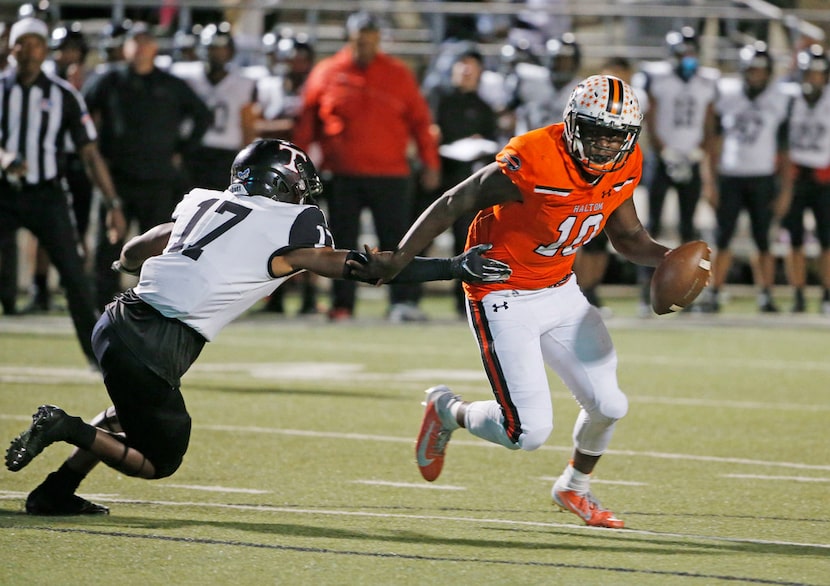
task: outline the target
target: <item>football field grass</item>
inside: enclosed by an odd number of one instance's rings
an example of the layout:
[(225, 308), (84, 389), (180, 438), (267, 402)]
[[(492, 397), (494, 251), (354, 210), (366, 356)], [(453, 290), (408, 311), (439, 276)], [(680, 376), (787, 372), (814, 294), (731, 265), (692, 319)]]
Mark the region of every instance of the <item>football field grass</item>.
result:
[[(193, 421), (191, 445), (182, 467), (170, 478), (144, 482), (99, 466), (81, 486), (79, 493), (112, 509), (109, 517), (30, 517), (23, 513), (24, 496), (69, 454), (67, 445), (52, 446), (18, 474), (0, 469), (0, 584), (407, 584), (622, 584), (627, 585), (830, 584), (830, 319), (782, 315), (760, 318), (750, 311), (712, 317), (689, 315), (637, 320), (633, 300), (612, 301), (614, 316), (607, 321), (619, 355), (619, 380), (631, 404), (594, 476), (593, 490), (626, 524), (625, 530), (592, 529), (551, 505), (549, 488), (568, 460), (577, 406), (555, 374), (550, 374), (556, 426), (546, 445), (536, 452), (514, 452), (482, 442), (462, 430), (453, 435), (442, 476), (434, 483), (423, 482), (414, 463), (414, 439), (421, 422), (423, 389), (443, 382), (471, 401), (491, 397), (473, 339), (465, 324), (449, 316), (450, 299), (438, 297), (424, 302), (436, 319), (421, 325), (392, 325), (381, 319), (382, 303), (366, 306), (355, 323), (330, 325), (321, 318), (294, 319), (251, 313), (222, 332), (184, 379), (183, 390)], [(86, 369), (67, 317), (0, 318), (0, 440), (3, 446), (27, 426), (38, 405), (49, 402), (89, 419), (109, 403), (99, 377)]]

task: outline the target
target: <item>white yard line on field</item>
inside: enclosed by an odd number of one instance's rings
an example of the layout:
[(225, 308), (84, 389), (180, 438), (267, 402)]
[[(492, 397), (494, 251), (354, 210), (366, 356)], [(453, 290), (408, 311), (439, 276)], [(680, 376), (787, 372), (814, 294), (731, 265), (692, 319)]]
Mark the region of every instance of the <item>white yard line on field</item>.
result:
[(271, 494), (271, 491), (262, 490), (256, 489), (238, 488), (218, 486), (179, 484), (168, 484), (156, 484), (155, 486), (170, 488), (184, 489), (202, 491), (208, 492), (227, 493), (254, 494)]
[[(306, 430), (298, 430), (249, 426), (213, 425), (194, 425), (194, 428), (205, 429), (215, 431), (239, 433), (258, 433), (320, 438), (340, 440), (351, 440), (376, 442), (413, 443), (413, 438), (407, 437)], [(830, 471), (830, 465), (816, 465), (793, 462), (781, 462), (728, 457), (644, 451), (621, 450), (609, 449), (606, 453), (610, 455), (616, 454), (621, 455), (674, 460), (682, 460), (736, 464), (755, 466), (767, 466), (809, 470)], [(453, 440), (453, 445), (457, 446), (462, 445), (493, 449), (500, 449), (500, 446), (480, 440)], [(572, 446), (541, 446), (540, 450), (549, 450), (570, 453)]]
[[(413, 437), (375, 435), (371, 434), (328, 431), (289, 429), (255, 426), (242, 426), (219, 424), (194, 424), (194, 429), (222, 432), (281, 435), (288, 436), (339, 440), (413, 444)], [(798, 470), (830, 471), (830, 464), (810, 464), (795, 462), (760, 460), (756, 459), (662, 452), (609, 449), (606, 454), (670, 460), (679, 460), (739, 465), (776, 467)], [(493, 449), (500, 449), (500, 446), (480, 440), (465, 440), (459, 439), (453, 441), (453, 445)], [(31, 416), (0, 414), (0, 420), (30, 421)], [(539, 448), (543, 450), (570, 453), (572, 446), (546, 446)]]
[[(706, 535), (631, 529), (613, 529), (593, 527), (580, 524), (525, 521), (500, 518), (474, 517), (446, 515), (431, 515), (396, 513), (385, 513), (368, 511), (282, 507), (266, 505), (253, 505), (200, 502), (196, 501), (184, 502), (98, 498), (97, 501), (124, 504), (150, 505), (166, 507), (190, 507), (222, 509), (263, 513), (384, 519), (423, 521), (451, 522), (480, 525), (484, 523), (505, 526), (576, 530), (588, 532), (614, 533), (617, 537), (625, 538), (645, 535), (660, 538), (684, 539), (715, 542), (781, 546), (830, 550), (830, 543), (813, 543)], [(10, 500), (24, 498), (26, 493), (0, 491), (0, 500)]]
[(830, 478), (794, 476), (778, 476), (764, 475), (742, 474), (723, 474), (722, 477), (727, 478), (740, 479), (763, 480), (795, 482), (830, 482)]
[(466, 490), (466, 487), (449, 485), (438, 485), (427, 483), (412, 483), (372, 480), (365, 479), (367, 480), (353, 480), (348, 482), (359, 484), (377, 486), (383, 486), (399, 488), (408, 488), (434, 490), (459, 491)]

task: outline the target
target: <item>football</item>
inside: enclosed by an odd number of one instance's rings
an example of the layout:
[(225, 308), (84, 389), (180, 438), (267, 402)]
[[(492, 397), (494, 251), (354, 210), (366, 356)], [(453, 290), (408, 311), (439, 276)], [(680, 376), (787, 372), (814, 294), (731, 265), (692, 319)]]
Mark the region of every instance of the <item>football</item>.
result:
[(709, 247), (705, 241), (693, 241), (681, 245), (670, 252), (655, 269), (650, 286), (652, 308), (656, 314), (662, 315), (678, 311), (690, 305), (705, 287), (709, 279), (711, 265)]

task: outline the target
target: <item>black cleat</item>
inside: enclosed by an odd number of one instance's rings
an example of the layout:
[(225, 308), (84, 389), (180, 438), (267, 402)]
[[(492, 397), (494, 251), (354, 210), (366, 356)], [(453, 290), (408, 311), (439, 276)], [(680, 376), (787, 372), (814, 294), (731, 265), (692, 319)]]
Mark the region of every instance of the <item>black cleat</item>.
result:
[(26, 512), (31, 515), (48, 516), (105, 515), (109, 514), (109, 508), (94, 503), (74, 494), (62, 496), (51, 495), (48, 491), (38, 487), (29, 494), (26, 501)]
[(6, 452), (5, 462), (7, 469), (13, 472), (19, 471), (27, 465), (49, 445), (55, 442), (67, 439), (69, 435), (69, 416), (61, 409), (52, 405), (44, 405), (39, 407), (37, 412), (32, 416), (33, 421), (29, 429), (25, 431), (13, 440)]

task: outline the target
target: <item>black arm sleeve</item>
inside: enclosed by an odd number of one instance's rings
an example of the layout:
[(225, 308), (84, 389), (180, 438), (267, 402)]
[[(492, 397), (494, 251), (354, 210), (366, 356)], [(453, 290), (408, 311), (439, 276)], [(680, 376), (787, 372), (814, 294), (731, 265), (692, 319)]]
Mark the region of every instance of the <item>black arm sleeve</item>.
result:
[[(415, 257), (396, 277), (388, 283), (393, 284), (411, 283), (442, 280), (451, 280), (456, 278), (452, 273), (452, 259), (423, 257)], [(349, 265), (344, 265), (343, 279), (354, 280), (370, 283), (375, 283), (374, 279), (363, 279), (354, 274)], [(355, 251), (349, 251), (346, 260), (356, 260), (362, 264), (367, 264), (366, 254)]]

